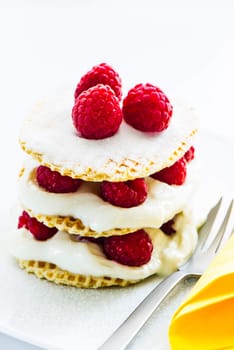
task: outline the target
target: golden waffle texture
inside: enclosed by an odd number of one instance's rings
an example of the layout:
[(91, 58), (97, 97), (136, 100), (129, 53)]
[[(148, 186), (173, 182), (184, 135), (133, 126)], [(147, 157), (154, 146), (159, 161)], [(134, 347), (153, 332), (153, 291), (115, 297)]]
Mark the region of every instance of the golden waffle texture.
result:
[(48, 163), (45, 159), (46, 155), (32, 151), (23, 139), (19, 141), (21, 146), (24, 151), (38, 161), (42, 165), (49, 167), (52, 171), (58, 171), (61, 175), (65, 175), (74, 178), (78, 178), (87, 181), (99, 182), (104, 181), (110, 181), (114, 182), (131, 180), (137, 178), (147, 177), (155, 172), (171, 165), (183, 156), (186, 151), (190, 146), (191, 138), (195, 135), (197, 130), (193, 129), (180, 143), (180, 144), (167, 159), (165, 159), (158, 170), (158, 165), (155, 161), (148, 159), (143, 159), (135, 160), (127, 158), (123, 159), (119, 162), (109, 159), (107, 163), (102, 168), (97, 171), (91, 167), (85, 168), (80, 164), (76, 164), (76, 167), (72, 168), (65, 168), (62, 164)]
[(101, 232), (97, 232), (93, 230), (86, 226), (84, 226), (81, 220), (72, 217), (54, 216), (49, 216), (41, 214), (34, 214), (29, 208), (25, 210), (32, 216), (49, 227), (56, 227), (58, 230), (66, 232), (70, 234), (81, 235), (81, 236), (98, 238), (99, 237), (106, 237), (116, 235), (123, 235), (138, 230), (135, 228), (115, 228), (105, 231)]
[(80, 288), (96, 288), (103, 287), (118, 286), (125, 287), (125, 286), (139, 282), (139, 280), (126, 280), (118, 278), (104, 277), (106, 276), (101, 277), (87, 276), (72, 273), (61, 269), (54, 264), (47, 262), (38, 261), (30, 260), (18, 260), (20, 268), (24, 269), (29, 273), (35, 274), (38, 278), (42, 279), (46, 279), (56, 284), (60, 284)]

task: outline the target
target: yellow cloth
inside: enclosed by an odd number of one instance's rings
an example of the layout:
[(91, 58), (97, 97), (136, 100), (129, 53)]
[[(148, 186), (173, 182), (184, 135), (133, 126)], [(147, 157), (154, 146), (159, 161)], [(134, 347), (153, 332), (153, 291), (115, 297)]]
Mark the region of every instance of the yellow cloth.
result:
[(172, 350), (234, 350), (234, 233), (227, 243), (219, 252), (206, 271), (196, 284), (186, 299), (173, 315), (169, 328), (169, 338)]

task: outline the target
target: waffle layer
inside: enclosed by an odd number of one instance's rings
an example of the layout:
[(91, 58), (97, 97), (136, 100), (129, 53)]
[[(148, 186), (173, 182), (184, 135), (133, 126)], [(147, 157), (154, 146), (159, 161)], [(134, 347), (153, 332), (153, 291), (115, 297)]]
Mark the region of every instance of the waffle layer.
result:
[(71, 112), (73, 105), (73, 94), (68, 93), (61, 96), (56, 96), (50, 99), (46, 99), (37, 105), (27, 119), (23, 123), (20, 135), (20, 144), (23, 150), (42, 164), (63, 175), (90, 181), (99, 182), (104, 180), (111, 181), (124, 181), (147, 176), (169, 166), (182, 157), (193, 142), (193, 137), (197, 129), (197, 119), (194, 109), (185, 105), (179, 101), (175, 101), (173, 116), (168, 128), (160, 133), (151, 133), (141, 132), (128, 125), (123, 121), (118, 132), (111, 137), (100, 140), (90, 140), (80, 137), (74, 127), (71, 118)]
[(118, 278), (104, 277), (85, 276), (83, 275), (71, 273), (67, 271), (61, 269), (54, 264), (47, 262), (38, 261), (32, 260), (18, 260), (20, 267), (25, 270), (29, 273), (35, 274), (38, 278), (47, 280), (56, 284), (61, 284), (74, 287), (81, 288), (95, 288), (115, 286), (119, 286), (124, 287), (128, 285), (133, 284), (138, 282), (138, 280), (126, 280)]
[[(73, 165), (73, 168), (69, 168), (54, 162), (48, 162), (46, 154), (36, 152), (29, 148), (26, 142), (20, 140), (21, 148), (29, 155), (41, 164), (53, 170), (58, 172), (62, 175), (80, 179), (87, 181), (99, 182), (106, 181), (118, 182), (132, 180), (136, 178), (143, 178), (171, 165), (181, 158), (191, 145), (191, 138), (196, 134), (197, 130), (193, 129), (186, 137), (185, 140), (181, 141), (173, 152), (158, 166), (158, 162), (150, 159), (144, 159), (134, 160), (126, 157), (119, 162), (109, 159), (103, 167), (104, 168), (96, 170), (91, 167), (84, 168), (79, 164)], [(83, 170), (78, 170), (79, 167)]]
[(115, 228), (105, 231), (101, 232), (97, 232), (88, 227), (83, 224), (81, 220), (71, 217), (53, 216), (49, 216), (41, 214), (35, 214), (29, 209), (25, 210), (32, 216), (49, 227), (56, 227), (58, 230), (66, 232), (70, 234), (74, 234), (89, 237), (106, 237), (116, 235), (123, 235), (132, 232), (136, 231), (136, 228)]

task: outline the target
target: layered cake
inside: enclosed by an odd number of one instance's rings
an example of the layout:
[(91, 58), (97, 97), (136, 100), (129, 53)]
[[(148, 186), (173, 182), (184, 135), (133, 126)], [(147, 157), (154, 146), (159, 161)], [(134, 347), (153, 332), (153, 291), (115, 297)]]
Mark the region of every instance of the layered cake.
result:
[(41, 101), (23, 123), (20, 135), (20, 143), (27, 156), (20, 172), (19, 181), (19, 200), (20, 208), (17, 229), (13, 231), (11, 249), (12, 253), (23, 269), (38, 276), (57, 283), (79, 287), (95, 288), (115, 285), (124, 286), (140, 281), (154, 274), (167, 275), (174, 271), (190, 257), (196, 245), (198, 223), (192, 205), (198, 184), (197, 160), (194, 156), (193, 138), (197, 129), (197, 121), (194, 110), (180, 101), (170, 101), (161, 89), (149, 83), (135, 85), (122, 100), (121, 80), (117, 72), (107, 64), (103, 63), (94, 67), (81, 78), (75, 90)]

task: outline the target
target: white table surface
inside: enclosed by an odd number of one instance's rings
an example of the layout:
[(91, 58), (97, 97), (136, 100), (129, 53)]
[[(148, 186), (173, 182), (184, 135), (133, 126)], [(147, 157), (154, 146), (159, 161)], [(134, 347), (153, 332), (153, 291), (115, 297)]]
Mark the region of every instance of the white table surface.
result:
[[(17, 143), (17, 137), (22, 119), (37, 99), (60, 87), (74, 85), (78, 82), (80, 76), (94, 65), (103, 62), (109, 62), (122, 76), (125, 92), (138, 82), (150, 82), (161, 87), (169, 95), (180, 95), (195, 104), (200, 111), (203, 128), (219, 134), (232, 136), (234, 63), (234, 26), (233, 17), (234, 5), (232, 0), (228, 1), (188, 1), (124, 0), (112, 1), (104, 0), (98, 1), (90, 0), (38, 1), (22, 0), (14, 1), (0, 0), (0, 89), (1, 135), (0, 139), (1, 159), (1, 196), (0, 209), (10, 206), (14, 200), (14, 195), (16, 188), (16, 174), (20, 165), (22, 155)], [(33, 350), (38, 348), (0, 333), (0, 348), (6, 350)]]
[(36, 346), (24, 342), (7, 335), (0, 333), (0, 348), (6, 350), (40, 350), (43, 349)]

